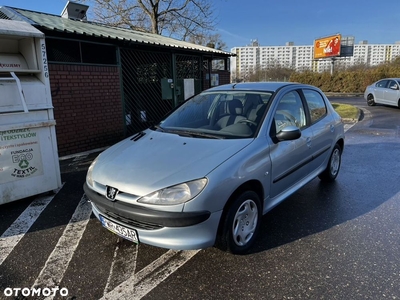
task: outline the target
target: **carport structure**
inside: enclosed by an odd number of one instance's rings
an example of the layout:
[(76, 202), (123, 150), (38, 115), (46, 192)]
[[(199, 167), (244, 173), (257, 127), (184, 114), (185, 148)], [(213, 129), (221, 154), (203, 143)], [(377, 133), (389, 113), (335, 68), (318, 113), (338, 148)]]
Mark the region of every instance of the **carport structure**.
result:
[[(229, 59), (230, 53), (161, 36), (140, 31), (114, 27), (77, 18), (67, 18), (56, 15), (3, 6), (0, 10), (0, 18), (27, 22), (45, 34), (51, 91), (54, 108), (59, 156), (62, 156), (108, 146), (159, 121), (166, 113), (190, 96), (212, 86), (230, 82)], [(217, 61), (218, 70), (212, 70)]]

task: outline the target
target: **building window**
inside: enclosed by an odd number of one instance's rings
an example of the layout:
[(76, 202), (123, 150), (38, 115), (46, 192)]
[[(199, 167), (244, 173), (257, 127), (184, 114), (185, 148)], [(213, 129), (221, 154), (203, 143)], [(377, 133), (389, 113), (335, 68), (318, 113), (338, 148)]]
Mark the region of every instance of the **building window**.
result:
[(117, 54), (115, 46), (106, 45), (84, 42), (60, 39), (46, 38), (47, 57), (49, 62), (77, 63), (84, 64), (115, 65), (117, 64)]

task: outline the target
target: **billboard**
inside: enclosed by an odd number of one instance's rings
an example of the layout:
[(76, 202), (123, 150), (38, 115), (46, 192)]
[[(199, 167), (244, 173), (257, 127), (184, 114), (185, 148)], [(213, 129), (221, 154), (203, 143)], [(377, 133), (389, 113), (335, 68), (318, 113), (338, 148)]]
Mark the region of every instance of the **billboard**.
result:
[(331, 57), (335, 57), (340, 56), (341, 42), (341, 34), (336, 34), (338, 35), (334, 35), (321, 38), (315, 40), (314, 43), (314, 59), (326, 58)]
[(340, 43), (341, 43), (340, 57), (350, 57), (354, 55), (354, 43), (355, 39), (354, 36), (350, 36), (344, 37), (342, 36)]

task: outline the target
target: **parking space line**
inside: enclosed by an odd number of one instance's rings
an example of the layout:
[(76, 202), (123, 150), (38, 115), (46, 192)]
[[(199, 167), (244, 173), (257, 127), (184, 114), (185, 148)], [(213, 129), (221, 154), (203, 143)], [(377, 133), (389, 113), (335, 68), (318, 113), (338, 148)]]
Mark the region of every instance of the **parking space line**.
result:
[(135, 274), (136, 270), (136, 266), (138, 249), (138, 244), (130, 246), (125, 252), (123, 256), (119, 254), (120, 250), (119, 246), (117, 244), (114, 254), (110, 272), (103, 294), (107, 293), (113, 289), (119, 284), (123, 282)]
[(4, 233), (0, 236), (0, 266), (8, 256), (30, 228), (50, 202), (51, 202), (55, 195), (49, 196), (44, 196), (36, 198), (21, 214)]
[(147, 266), (124, 282), (122, 283), (113, 290), (101, 298), (105, 300), (124, 299), (140, 299), (146, 295), (169, 276), (182, 266), (201, 250), (181, 251), (169, 250), (164, 254)]
[(347, 124), (344, 124), (344, 131), (346, 132), (356, 124), (357, 123), (351, 123)]
[[(85, 194), (81, 199), (75, 211), (53, 251), (50, 255), (39, 275), (32, 287), (32, 288), (45, 287), (50, 289), (58, 286), (61, 281), (68, 266), (85, 230), (91, 214), (92, 212), (90, 203), (87, 200)], [(54, 295), (52, 295), (45, 299), (52, 299)]]

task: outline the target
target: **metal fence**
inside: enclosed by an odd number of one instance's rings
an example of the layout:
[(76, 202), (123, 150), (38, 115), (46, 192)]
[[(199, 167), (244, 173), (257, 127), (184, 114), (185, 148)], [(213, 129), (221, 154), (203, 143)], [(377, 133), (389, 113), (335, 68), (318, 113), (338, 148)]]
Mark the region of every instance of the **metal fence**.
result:
[(201, 68), (202, 64), (200, 56), (181, 55), (162, 52), (140, 51), (121, 47), (120, 51), (122, 75), (122, 83), (126, 129), (125, 131), (127, 136), (135, 133), (159, 122), (165, 114), (181, 102), (185, 100), (185, 94), (184, 79), (190, 79), (194, 81), (194, 89), (196, 93), (201, 91), (202, 84), (201, 80), (202, 72)]

